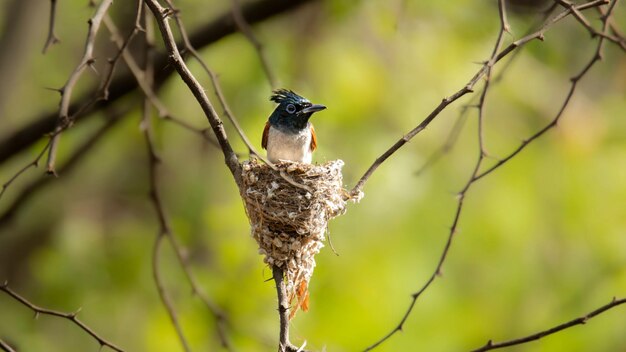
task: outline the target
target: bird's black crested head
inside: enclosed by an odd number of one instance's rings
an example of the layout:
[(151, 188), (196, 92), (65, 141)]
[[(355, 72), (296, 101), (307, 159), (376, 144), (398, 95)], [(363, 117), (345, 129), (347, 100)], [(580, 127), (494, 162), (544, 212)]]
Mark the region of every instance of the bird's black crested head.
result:
[(279, 104), (271, 115), (269, 119), (271, 125), (286, 132), (292, 132), (296, 133), (308, 127), (309, 123), (308, 121), (312, 114), (318, 111), (324, 110), (326, 106), (313, 104), (307, 99), (288, 89), (278, 89), (273, 91), (270, 100)]
[(281, 89), (274, 90), (272, 96), (271, 94), (270, 100), (280, 104), (286, 103), (299, 104), (309, 103), (310, 104), (309, 100), (288, 89), (281, 88)]

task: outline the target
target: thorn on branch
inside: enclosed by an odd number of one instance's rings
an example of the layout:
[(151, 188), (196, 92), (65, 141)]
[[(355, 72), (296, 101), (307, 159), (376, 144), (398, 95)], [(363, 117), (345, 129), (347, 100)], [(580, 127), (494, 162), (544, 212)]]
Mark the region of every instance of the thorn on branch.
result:
[(61, 88), (45, 87), (44, 89), (56, 92), (60, 94), (61, 95), (63, 95), (64, 91), (64, 90), (65, 89)]

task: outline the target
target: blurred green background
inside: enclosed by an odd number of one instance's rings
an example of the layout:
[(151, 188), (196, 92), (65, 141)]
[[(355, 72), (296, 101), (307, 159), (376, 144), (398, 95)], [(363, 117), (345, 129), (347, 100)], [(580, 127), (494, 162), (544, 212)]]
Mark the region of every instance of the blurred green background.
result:
[[(606, 43), (604, 59), (583, 79), (557, 128), (547, 133), (503, 167), (475, 184), (468, 192), (456, 237), (440, 278), (419, 299), (403, 330), (380, 347), (379, 351), (459, 351), (480, 347), (490, 339), (498, 341), (527, 335), (582, 315), (626, 293), (626, 56), (615, 44)], [(352, 187), (374, 159), (419, 122), (443, 99), (463, 87), (490, 54), (499, 28), (497, 1), (327, 1), (314, 2), (253, 27), (281, 84), (329, 108), (314, 117), (319, 143), (315, 162), (343, 158), (345, 187)], [(139, 94), (121, 99), (118, 107), (130, 109), (72, 172), (64, 173), (30, 199), (0, 231), (0, 281), (8, 279), (12, 288), (40, 306), (66, 311), (82, 308), (79, 318), (109, 340), (129, 351), (182, 351), (156, 290), (151, 273), (151, 251), (159, 227), (148, 196), (148, 156), (140, 127)], [(424, 131), (387, 161), (366, 183), (364, 199), (330, 224), (329, 233), (338, 256), (328, 247), (319, 254), (311, 285), (311, 309), (292, 320), (291, 341), (316, 351), (360, 351), (393, 329), (407, 309), (411, 293), (419, 289), (434, 270), (452, 223), (458, 193), (471, 173), (477, 156), (476, 111), (471, 109), (455, 148), (431, 168), (416, 172), (445, 141), (464, 104), (470, 103), (470, 94), (448, 108)], [(188, 131), (166, 121), (154, 121), (157, 144), (162, 159), (160, 187), (175, 234), (186, 247), (193, 270), (206, 292), (226, 311), (231, 322), (228, 331), (236, 351), (275, 351), (279, 329), (274, 285), (251, 236), (241, 200), (219, 150)], [(484, 133), (491, 164), (507, 154), (556, 115), (569, 88), (569, 81), (593, 55), (597, 42), (571, 17), (547, 31), (544, 42), (533, 42), (525, 47), (487, 97)], [(4, 103), (0, 108), (0, 140), (37, 118), (38, 114), (56, 110), (60, 96), (46, 87), (61, 87), (81, 57), (90, 9), (84, 0), (59, 1), (57, 34), (63, 42), (41, 55), (47, 29), (48, 1), (29, 1), (29, 20), (20, 43), (19, 60), (10, 65), (13, 79), (4, 83)], [(200, 51), (219, 78), (230, 106), (254, 144), (259, 147), (262, 129), (274, 106), (268, 99), (271, 91), (254, 50), (243, 35), (235, 33)], [(67, 321), (34, 314), (4, 294), (0, 294), (0, 337), (23, 351), (99, 351), (99, 344)], [(618, 307), (580, 326), (509, 351), (626, 351), (626, 308)], [(170, 248), (165, 246), (161, 266), (185, 333), (195, 351), (218, 350), (214, 319), (194, 295)], [(175, 74), (165, 84), (159, 95), (174, 115), (201, 129), (209, 126), (198, 105)], [(189, 32), (230, 9), (231, 1), (176, 1)], [(75, 125), (61, 140), (58, 163), (63, 163), (103, 121), (103, 116)], [(506, 44), (522, 36), (540, 17), (536, 11), (509, 11), (513, 34), (506, 36)], [(0, 166), (2, 184), (39, 153), (46, 139)], [(3, 212), (27, 184), (45, 176), (41, 167), (20, 177), (0, 200)], [(110, 10), (119, 23), (132, 23), (135, 2), (116, 1)], [(87, 71), (73, 95), (76, 99), (103, 77)], [(190, 68), (210, 93), (210, 82), (197, 63), (190, 61)], [(613, 22), (625, 30), (626, 4), (619, 4)], [(0, 17), (5, 33), (13, 12), (6, 0)], [(98, 38), (99, 50), (112, 49), (104, 27)], [(227, 122), (227, 130), (237, 152), (246, 150)], [(598, 13), (591, 9), (584, 14), (599, 28)]]

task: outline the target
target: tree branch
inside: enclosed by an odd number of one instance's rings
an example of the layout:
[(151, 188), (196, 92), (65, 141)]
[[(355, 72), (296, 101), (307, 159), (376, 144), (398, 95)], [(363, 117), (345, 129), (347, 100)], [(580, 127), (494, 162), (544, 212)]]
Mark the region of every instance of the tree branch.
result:
[(179, 11), (174, 7), (171, 0), (165, 0), (169, 7), (174, 17), (176, 25), (182, 39), (184, 51), (187, 52), (198, 62), (209, 77), (216, 95), (226, 117), (234, 127), (239, 136), (246, 146), (250, 154), (254, 155), (272, 167), (275, 167), (259, 153), (249, 140), (228, 105), (219, 83), (217, 76), (208, 66), (194, 47), (191, 42), (179, 15)]
[(31, 168), (37, 168), (41, 159), (45, 154), (48, 149), (50, 141), (48, 142), (37, 156), (37, 157), (22, 168), (15, 173), (9, 180), (2, 185), (2, 189), (0, 192), (0, 200), (5, 192), (12, 183), (26, 171)]
[(181, 326), (178, 320), (178, 315), (170, 297), (166, 290), (161, 277), (159, 264), (162, 242), (165, 235), (162, 228), (155, 240), (152, 256), (152, 262), (153, 276), (158, 293), (162, 303), (166, 310), (183, 348), (187, 352), (191, 351), (189, 344), (185, 336)]
[[(159, 225), (159, 229), (156, 237), (152, 255), (152, 260), (153, 276), (158, 293), (162, 303), (166, 310), (183, 348), (187, 352), (191, 351), (189, 344), (185, 336), (182, 328), (178, 320), (178, 314), (168, 293), (162, 280), (159, 264), (160, 260), (161, 248), (164, 237), (171, 236), (171, 229), (163, 207), (158, 187), (158, 174), (157, 169), (160, 159), (157, 155), (151, 129), (151, 101), (146, 93), (143, 100), (141, 128), (143, 132), (148, 153), (149, 183), (149, 195), (157, 216)], [(145, 17), (146, 30), (145, 41), (146, 52), (145, 65), (145, 73), (151, 73), (154, 69), (150, 49), (154, 42), (154, 37), (151, 18)], [(147, 85), (150, 90), (153, 82), (147, 81), (142, 82)]]
[(35, 319), (39, 314), (60, 317), (69, 320), (95, 339), (102, 346), (106, 346), (118, 352), (123, 352), (123, 350), (102, 337), (76, 317), (80, 309), (78, 311), (71, 313), (66, 313), (48, 309), (37, 306), (15, 292), (8, 287), (8, 282), (6, 281), (0, 285), (0, 291), (4, 292), (23, 305), (35, 312)]
[(237, 185), (241, 186), (241, 166), (229, 142), (222, 122), (209, 100), (204, 90), (185, 64), (176, 44), (170, 27), (167, 18), (169, 13), (168, 9), (164, 8), (155, 0), (146, 0), (146, 3), (153, 14), (158, 24), (161, 34), (170, 57), (171, 62), (200, 105), (208, 120), (219, 143), (225, 158), (225, 162), (232, 174)]
[[(24, 118), (25, 121), (33, 121), (18, 131), (0, 141), (0, 164), (24, 150), (48, 133), (52, 132), (55, 128), (59, 116), (58, 112), (44, 115), (37, 118)], [(249, 24), (261, 22), (279, 14), (293, 10), (307, 3), (316, 0), (260, 0), (244, 4), (241, 8), (242, 14)], [(238, 31), (230, 10), (189, 35), (189, 40), (193, 47), (200, 49)], [(78, 123), (89, 116), (94, 112), (109, 106), (120, 98), (135, 90), (137, 86), (137, 82), (131, 73), (127, 73), (114, 78), (110, 85), (110, 93), (107, 101), (100, 101), (87, 109), (83, 109), (80, 114), (74, 114), (72, 118), (74, 123)], [(173, 67), (168, 64), (168, 54), (160, 53), (155, 58), (156, 75), (154, 79), (158, 86), (173, 73)], [(97, 94), (97, 88), (85, 94), (77, 103), (70, 105), (70, 111), (78, 109)]]
[(265, 53), (263, 46), (259, 40), (256, 37), (254, 33), (242, 14), (241, 8), (239, 0), (232, 0), (233, 6), (232, 12), (233, 14), (233, 18), (239, 30), (249, 41), (255, 50), (259, 58), (263, 70), (267, 78), (272, 90), (278, 88), (276, 79)]
[[(124, 108), (123, 111), (111, 112), (111, 117), (109, 117), (103, 126), (85, 140), (87, 141), (76, 147), (74, 152), (63, 165), (59, 170), (59, 173), (64, 174), (69, 173), (79, 163), (106, 134), (115, 125), (119, 122), (127, 111)], [(46, 186), (52, 183), (55, 178), (41, 177), (24, 188), (20, 193), (0, 216), (0, 228), (6, 225), (29, 199), (35, 195)], [(41, 151), (41, 155), (45, 154), (46, 148)], [(38, 160), (33, 160), (33, 165)]]
[[(503, 165), (527, 147), (531, 143), (553, 128), (556, 127), (575, 92), (579, 82), (589, 71), (596, 63), (602, 59), (602, 51), (606, 37), (599, 35), (598, 44), (592, 57), (578, 74), (570, 79), (571, 84), (568, 92), (560, 108), (555, 116), (549, 123), (534, 134), (522, 141), (520, 145), (508, 155), (500, 160), (490, 167), (475, 176), (476, 181), (491, 173)], [(614, 0), (610, 4), (606, 15), (603, 20), (603, 33), (608, 32), (608, 20), (618, 0)], [(574, 13), (575, 7), (567, 11)]]
[(1, 339), (0, 340), (0, 349), (5, 352), (16, 352), (10, 345)]
[(503, 342), (495, 343), (490, 340), (482, 347), (471, 351), (473, 352), (481, 352), (493, 350), (512, 346), (519, 345), (538, 340), (542, 338), (572, 327), (586, 324), (591, 319), (619, 305), (626, 303), (626, 298), (618, 299), (614, 298), (611, 302), (591, 312), (584, 316), (571, 320), (567, 322), (543, 331), (524, 337)]
[[(437, 277), (441, 275), (443, 266), (452, 245), (457, 229), (467, 192), (476, 181), (493, 170), (489, 168), (488, 172), (479, 173), (487, 154), (484, 146), (483, 129), (485, 99), (490, 85), (491, 71), (496, 62), (504, 56), (500, 55), (504, 32), (509, 32), (504, 0), (499, 0), (500, 28), (497, 40), (490, 58), (483, 66), (475, 77), (485, 77), (485, 82), (478, 105), (478, 145), (479, 149), (478, 158), (471, 175), (463, 188), (458, 195), (456, 209), (446, 242), (436, 267), (421, 289), (411, 295), (411, 303), (397, 326), (382, 338), (364, 350), (369, 351), (379, 346), (390, 338), (396, 333), (401, 331), (404, 325), (414, 308), (417, 300), (430, 286)], [(585, 67), (581, 73), (572, 80), (574, 86), (597, 60), (594, 59)], [(564, 13), (573, 13), (574, 9), (570, 8), (557, 16), (548, 23), (555, 23), (556, 18), (561, 19), (565, 17)], [(544, 26), (542, 30), (523, 38), (529, 38), (543, 35), (543, 31), (547, 30), (548, 26)], [(522, 146), (525, 146), (533, 140), (537, 138), (549, 128), (557, 124), (553, 122), (539, 134)], [(570, 93), (559, 113), (559, 117), (567, 104), (573, 93), (570, 89)], [(605, 37), (600, 37), (598, 49), (594, 58), (598, 56)], [(473, 87), (477, 81), (469, 81), (471, 83), (458, 92), (467, 92), (468, 86)], [(512, 158), (511, 156), (497, 165), (501, 165)], [(578, 5), (583, 8), (589, 4)], [(440, 107), (446, 102), (445, 98)]]
[[(232, 350), (226, 331), (227, 318), (224, 312), (210, 300), (208, 296), (201, 288), (191, 270), (181, 247), (172, 231), (159, 193), (157, 167), (160, 160), (157, 154), (151, 131), (151, 106), (153, 102), (146, 92), (144, 97), (142, 127), (147, 146), (149, 158), (150, 192), (150, 197), (159, 221), (160, 231), (155, 245), (160, 247), (163, 236), (167, 237), (173, 249), (177, 259), (192, 289), (192, 293), (200, 298), (216, 320), (217, 327), (216, 332), (221, 345), (228, 350)], [(176, 313), (161, 281), (158, 266), (158, 256), (160, 252), (155, 247), (154, 266), (155, 281), (163, 302), (177, 331), (182, 344), (188, 349), (187, 342), (177, 321)], [(154, 45), (152, 22), (146, 18), (146, 66), (144, 72), (147, 79), (145, 83), (152, 93), (150, 78), (154, 69), (152, 61), (152, 49)]]
[(55, 164), (58, 143), (60, 138), (61, 132), (71, 124), (71, 120), (69, 114), (70, 102), (73, 89), (84, 71), (87, 67), (92, 66), (95, 60), (93, 56), (93, 52), (95, 44), (96, 35), (99, 29), (101, 22), (113, 0), (102, 0), (93, 17), (88, 21), (89, 27), (83, 55), (79, 63), (69, 77), (67, 81), (60, 90), (61, 94), (61, 100), (59, 109), (57, 126), (55, 132), (52, 136), (48, 152), (47, 169), (47, 173), (56, 175)]
[(55, 34), (56, 13), (56, 8), (57, 0), (50, 0), (50, 9), (49, 22), (48, 33), (46, 41), (43, 48), (42, 53), (45, 54), (49, 48), (51, 46), (55, 44), (60, 42), (58, 38)]
[[(450, 96), (443, 98), (437, 107), (417, 126), (406, 134), (375, 160), (365, 173), (350, 192), (353, 196), (358, 194), (362, 189), (366, 182), (382, 163), (384, 163), (387, 159), (419, 133), (425, 129), (446, 107), (468, 93), (472, 93), (474, 85), (487, 73), (487, 64), (485, 63), (466, 85)], [(534, 40), (542, 40), (545, 32), (553, 25), (569, 15), (574, 11), (569, 9), (560, 13), (547, 22), (541, 29), (514, 42), (498, 53), (494, 60), (494, 64), (515, 50)], [(607, 3), (608, 0), (596, 0), (581, 4), (575, 7), (579, 11), (599, 6)]]

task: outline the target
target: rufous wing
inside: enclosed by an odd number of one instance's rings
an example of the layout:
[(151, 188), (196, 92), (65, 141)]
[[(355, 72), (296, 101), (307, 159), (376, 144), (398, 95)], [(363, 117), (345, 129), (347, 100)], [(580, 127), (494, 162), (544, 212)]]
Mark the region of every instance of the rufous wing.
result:
[(262, 147), (263, 149), (267, 149), (268, 136), (269, 134), (270, 125), (269, 121), (267, 121), (265, 126), (262, 137)]
[(315, 130), (312, 124), (311, 125), (311, 140), (310, 151), (312, 152), (316, 150), (317, 148), (317, 139), (316, 135)]

